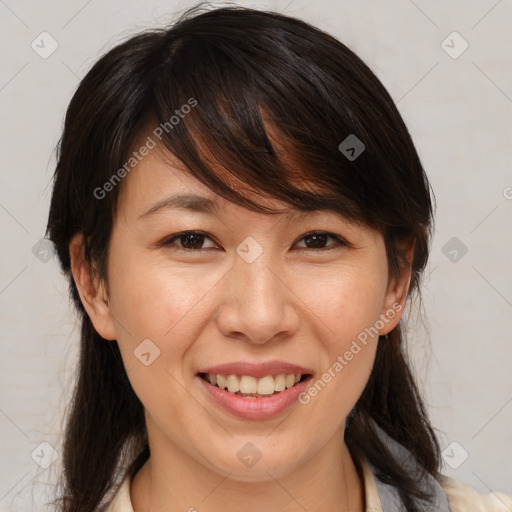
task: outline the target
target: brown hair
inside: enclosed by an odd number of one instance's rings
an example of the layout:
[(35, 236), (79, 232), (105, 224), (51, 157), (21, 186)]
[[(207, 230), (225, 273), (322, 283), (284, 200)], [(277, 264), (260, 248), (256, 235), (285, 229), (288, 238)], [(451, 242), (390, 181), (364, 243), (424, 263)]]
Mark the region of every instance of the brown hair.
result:
[[(82, 324), (79, 370), (65, 433), (60, 511), (92, 512), (114, 485), (123, 467), (133, 475), (149, 456), (143, 406), (130, 386), (116, 341), (103, 340), (95, 330), (81, 302), (70, 269), (69, 241), (78, 232), (84, 233), (86, 259), (94, 271), (106, 281), (106, 260), (121, 182), (106, 193), (97, 193), (128, 160), (136, 142), (152, 128), (162, 127), (158, 143), (182, 162), (185, 170), (226, 199), (256, 211), (269, 211), (245, 197), (234, 184), (241, 183), (248, 189), (303, 210), (330, 209), (380, 230), (384, 236), (391, 275), (397, 273), (404, 261), (398, 242), (406, 240), (414, 243), (410, 292), (416, 289), (427, 260), (432, 213), (430, 187), (408, 131), (388, 92), (367, 66), (341, 42), (305, 22), (280, 14), (230, 6), (203, 12), (195, 7), (167, 29), (145, 31), (112, 49), (96, 63), (81, 82), (70, 103), (60, 144), (47, 232), (55, 246)], [(362, 454), (377, 468), (380, 479), (397, 487), (408, 511), (415, 510), (412, 497), (428, 499), (419, 488), (417, 476), (407, 473), (393, 457), (376, 434), (374, 422), (413, 454), (423, 471), (437, 477), (439, 466), (439, 447), (405, 356), (400, 324), (378, 343), (376, 360), (368, 384), (348, 418), (345, 439), (353, 455)], [(366, 146), (357, 159), (349, 159), (337, 147), (352, 133)], [(198, 103), (174, 124), (169, 120), (192, 98)], [(304, 177), (312, 187), (296, 187), (297, 177)], [(272, 126), (277, 136), (271, 137), (267, 127)]]

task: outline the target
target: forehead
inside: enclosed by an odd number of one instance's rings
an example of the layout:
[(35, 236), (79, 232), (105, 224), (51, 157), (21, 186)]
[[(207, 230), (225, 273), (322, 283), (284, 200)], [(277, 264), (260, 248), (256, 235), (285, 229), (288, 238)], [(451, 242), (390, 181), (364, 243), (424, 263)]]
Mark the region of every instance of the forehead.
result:
[[(225, 207), (238, 208), (243, 208), (234, 204), (218, 194), (185, 170), (183, 164), (177, 159), (167, 153), (164, 158), (159, 151), (150, 151), (123, 180), (118, 200), (117, 213), (127, 217), (134, 217), (138, 219), (149, 218), (158, 212), (173, 208), (218, 215)], [(292, 217), (300, 217), (308, 213), (291, 207), (285, 203), (271, 198), (265, 198), (250, 190), (241, 182), (236, 183), (231, 179), (232, 187), (243, 193), (243, 195), (263, 206), (278, 212), (286, 213)]]
[[(136, 223), (142, 228), (146, 222), (165, 220), (170, 212), (202, 213), (218, 219), (225, 225), (230, 219), (243, 222), (252, 222), (251, 210), (227, 200), (208, 187), (184, 169), (183, 164), (167, 153), (164, 158), (158, 151), (153, 151), (143, 158), (133, 170), (123, 179), (116, 210), (116, 219), (123, 218), (126, 223)], [(279, 200), (262, 196), (247, 190), (247, 186), (239, 182), (235, 187), (244, 195), (259, 205), (269, 208), (271, 212), (262, 210), (255, 213), (268, 218), (268, 222), (273, 222), (272, 218), (276, 213), (286, 221), (285, 225), (316, 219), (323, 222), (341, 224), (353, 234), (368, 227), (359, 221), (347, 217), (331, 208), (312, 209), (299, 209)]]

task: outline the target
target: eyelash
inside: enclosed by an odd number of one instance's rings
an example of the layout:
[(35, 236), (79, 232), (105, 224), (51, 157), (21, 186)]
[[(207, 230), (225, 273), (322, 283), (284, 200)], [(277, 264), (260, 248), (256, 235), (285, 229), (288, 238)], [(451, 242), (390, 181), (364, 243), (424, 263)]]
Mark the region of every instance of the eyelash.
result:
[[(174, 250), (189, 252), (200, 252), (214, 249), (213, 247), (197, 249), (190, 249), (181, 247), (173, 242), (176, 240), (187, 235), (201, 235), (215, 243), (213, 239), (205, 232), (197, 230), (189, 230), (171, 235), (157, 245)], [(297, 250), (302, 251), (323, 251), (330, 250), (342, 247), (352, 247), (349, 243), (341, 237), (326, 231), (311, 231), (301, 236), (297, 241), (303, 241), (305, 238), (316, 235), (325, 235), (335, 241), (334, 243), (326, 247), (316, 248), (302, 247)]]

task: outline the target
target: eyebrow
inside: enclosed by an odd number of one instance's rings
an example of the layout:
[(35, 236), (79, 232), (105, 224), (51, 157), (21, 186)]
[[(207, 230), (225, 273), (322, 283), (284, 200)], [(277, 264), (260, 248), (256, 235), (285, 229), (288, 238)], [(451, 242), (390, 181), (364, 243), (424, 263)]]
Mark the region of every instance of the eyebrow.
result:
[[(138, 217), (139, 220), (144, 220), (154, 215), (158, 212), (170, 209), (183, 209), (201, 213), (214, 215), (219, 217), (220, 209), (217, 203), (207, 197), (199, 196), (195, 194), (178, 194), (163, 198)], [(299, 220), (312, 214), (313, 212), (306, 210), (301, 210), (293, 208), (285, 212), (281, 212), (290, 220)]]
[(182, 194), (169, 196), (159, 201), (145, 212), (138, 217), (138, 218), (142, 220), (152, 216), (158, 212), (169, 209), (184, 209), (201, 213), (218, 215), (218, 206), (211, 199), (193, 194)]

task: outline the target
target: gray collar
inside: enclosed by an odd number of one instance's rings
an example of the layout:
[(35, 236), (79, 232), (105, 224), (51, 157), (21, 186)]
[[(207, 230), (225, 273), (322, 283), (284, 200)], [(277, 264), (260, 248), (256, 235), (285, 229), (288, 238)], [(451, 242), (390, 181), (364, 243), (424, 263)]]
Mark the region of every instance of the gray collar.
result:
[[(421, 488), (427, 493), (432, 496), (432, 503), (429, 505), (424, 502), (417, 499), (416, 503), (420, 510), (427, 512), (450, 512), (450, 510), (447, 496), (440, 484), (435, 478), (427, 474), (419, 483)], [(381, 481), (376, 475), (376, 469), (370, 462), (370, 466), (374, 475), (377, 488), (381, 502), (383, 512), (407, 512), (400, 498), (397, 488)], [(419, 466), (414, 457), (406, 448), (394, 440), (382, 430), (379, 426), (374, 423), (377, 433), (398, 462), (411, 473), (418, 472)]]

